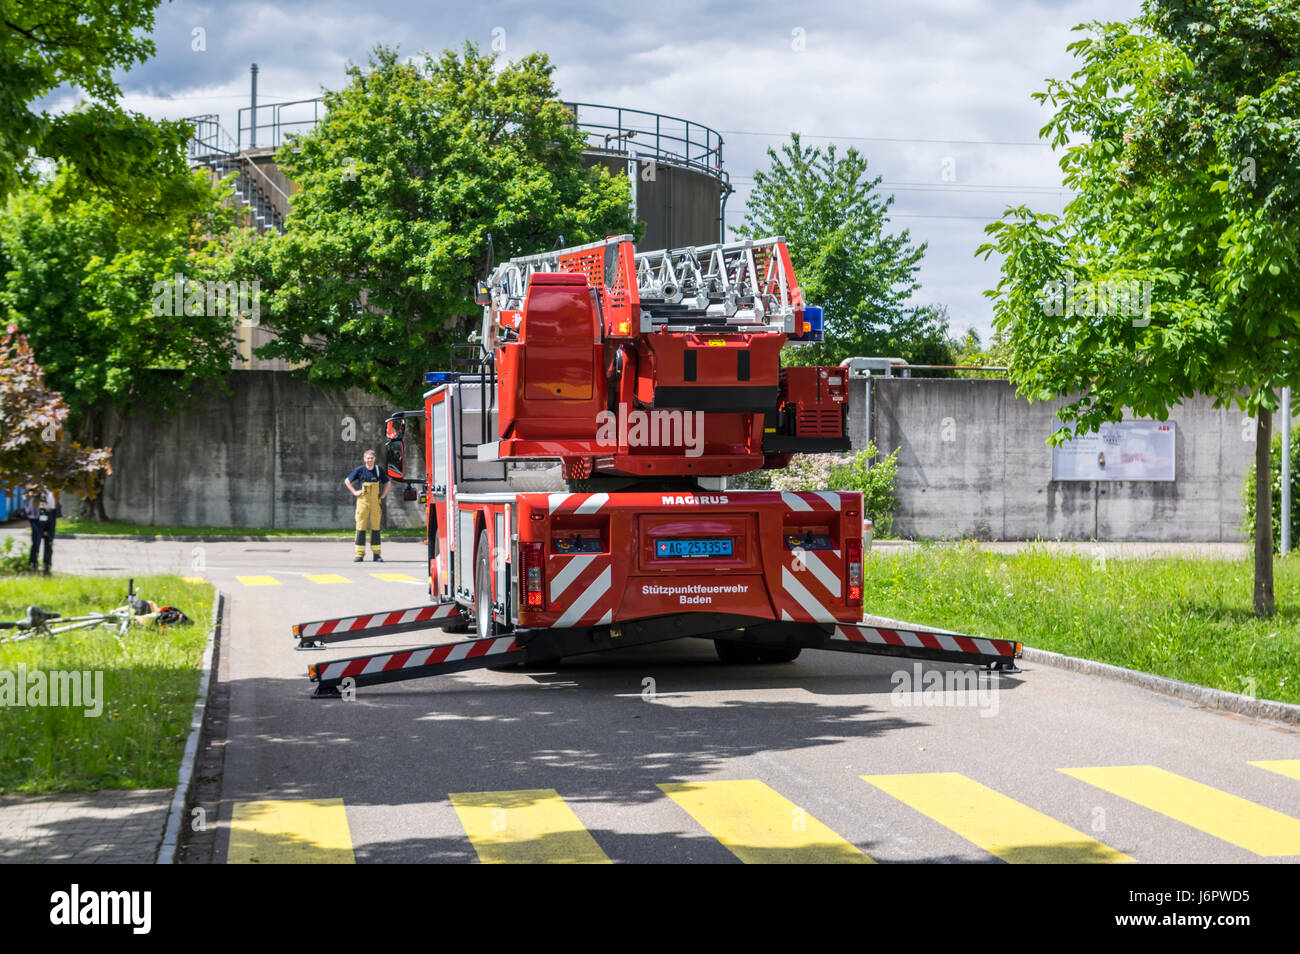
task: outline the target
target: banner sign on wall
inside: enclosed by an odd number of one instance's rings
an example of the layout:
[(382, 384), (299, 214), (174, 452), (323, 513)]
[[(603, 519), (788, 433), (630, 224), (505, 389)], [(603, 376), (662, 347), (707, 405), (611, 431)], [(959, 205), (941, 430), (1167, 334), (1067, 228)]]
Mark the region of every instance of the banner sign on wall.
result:
[(1103, 424), (1098, 432), (1076, 436), (1068, 442), (1053, 449), (1053, 481), (1175, 481), (1175, 427), (1173, 422), (1139, 421), (1124, 422)]

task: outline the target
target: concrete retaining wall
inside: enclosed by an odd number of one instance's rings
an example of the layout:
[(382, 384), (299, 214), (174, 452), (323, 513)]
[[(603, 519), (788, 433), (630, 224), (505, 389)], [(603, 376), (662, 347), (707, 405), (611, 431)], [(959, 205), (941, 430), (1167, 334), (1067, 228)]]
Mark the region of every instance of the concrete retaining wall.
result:
[[(1190, 400), (1170, 415), (1177, 428), (1176, 482), (1053, 482), (1047, 437), (1055, 428), (1058, 403), (1028, 404), (1005, 381), (872, 378), (871, 431), (883, 452), (899, 449), (898, 507), (895, 530), (906, 537), (973, 537), (998, 540), (1033, 539), (1236, 542), (1244, 539), (1240, 487), (1255, 453), (1239, 411), (1215, 411), (1205, 399)], [(341, 483), (369, 446), (383, 454), (382, 422), (392, 410), (383, 399), (357, 391), (325, 392), (279, 371), (245, 371), (230, 374), (231, 395), (206, 398), (193, 411), (156, 423), (140, 415), (131, 418), (106, 489), (106, 507), (111, 517), (145, 524), (285, 528), (351, 527), (354, 502)], [(385, 507), (385, 526), (422, 526), (419, 504), (402, 502), (395, 487)], [(865, 379), (854, 380), (850, 426), (856, 447), (865, 443)], [(407, 476), (422, 475), (422, 460), (410, 460)]]
[[(1045, 538), (1075, 540), (1239, 541), (1244, 539), (1241, 486), (1254, 457), (1253, 428), (1243, 426), (1243, 414), (1234, 410), (1215, 410), (1207, 399), (1193, 398), (1170, 412), (1176, 428), (1176, 479), (1173, 483), (1052, 481), (1052, 453), (1044, 441), (1059, 425), (1054, 413), (1065, 401), (1031, 404), (1017, 397), (1009, 381), (984, 380), (872, 378), (872, 433), (884, 454), (898, 448), (899, 471), (895, 531), (902, 536), (938, 538), (959, 536), (998, 540)], [(851, 429), (856, 446), (863, 442), (866, 379), (853, 381)]]
[[(110, 518), (155, 525), (234, 526), (270, 528), (352, 528), (354, 500), (341, 483), (369, 447), (376, 450), (383, 464), (383, 421), (393, 409), (382, 399), (359, 391), (327, 392), (278, 371), (234, 371), (228, 379), (232, 394), (206, 398), (192, 411), (156, 422), (140, 414), (129, 417), (125, 440), (116, 452), (104, 499)], [(392, 488), (384, 504), (385, 526), (423, 526), (423, 515), (418, 503), (402, 503), (399, 488)], [(407, 476), (422, 476), (422, 460), (409, 462)]]

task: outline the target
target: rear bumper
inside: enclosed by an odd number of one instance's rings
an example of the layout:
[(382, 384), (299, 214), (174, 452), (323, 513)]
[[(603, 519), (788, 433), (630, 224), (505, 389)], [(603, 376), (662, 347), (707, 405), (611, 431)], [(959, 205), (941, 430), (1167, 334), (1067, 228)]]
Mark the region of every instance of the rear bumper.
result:
[[(517, 625), (528, 628), (598, 626), (678, 613), (719, 613), (775, 622), (852, 623), (862, 620), (862, 597), (849, 598), (849, 552), (862, 539), (861, 498), (857, 492), (784, 492), (729, 491), (714, 493), (646, 493), (519, 495), (519, 542), (540, 543), (546, 547), (544, 606), (518, 608)], [(665, 558), (657, 542), (683, 538), (727, 538), (733, 542), (729, 552), (715, 558)], [(600, 552), (574, 545), (569, 552), (558, 552), (557, 542), (600, 539)]]

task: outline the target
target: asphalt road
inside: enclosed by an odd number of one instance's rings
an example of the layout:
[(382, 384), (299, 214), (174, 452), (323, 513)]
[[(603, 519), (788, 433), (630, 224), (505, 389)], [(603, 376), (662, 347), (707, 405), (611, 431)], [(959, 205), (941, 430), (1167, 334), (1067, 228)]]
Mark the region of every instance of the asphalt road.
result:
[(422, 604), (423, 582), (376, 578), (374, 574), (422, 575), (423, 543), (388, 541), (385, 564), (352, 563), (350, 542), (138, 543), (90, 539), (58, 541), (57, 566), (75, 572), (171, 572), (210, 579), (228, 595), (229, 636), (218, 675), (231, 691), (216, 861), (467, 862), (475, 861), (756, 862), (768, 861), (999, 862), (1005, 861), (1294, 862), (1300, 859), (1300, 730), (1207, 710), (1126, 685), (1038, 666), (965, 691), (924, 693), (929, 673), (973, 673), (968, 667), (811, 652), (785, 665), (722, 666), (707, 641), (687, 640), (567, 661), (554, 671), (479, 671), (357, 690), (354, 701), (313, 701), (304, 668), (312, 662), (456, 638), (429, 632), (297, 652), (289, 628), (295, 622)]

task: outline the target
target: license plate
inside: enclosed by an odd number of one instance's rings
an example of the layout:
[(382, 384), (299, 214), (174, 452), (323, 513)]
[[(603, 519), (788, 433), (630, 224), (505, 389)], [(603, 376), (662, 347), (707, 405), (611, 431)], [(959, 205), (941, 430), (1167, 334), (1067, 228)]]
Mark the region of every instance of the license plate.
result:
[(656, 541), (656, 553), (657, 557), (678, 558), (732, 556), (732, 540), (728, 538), (674, 538)]

